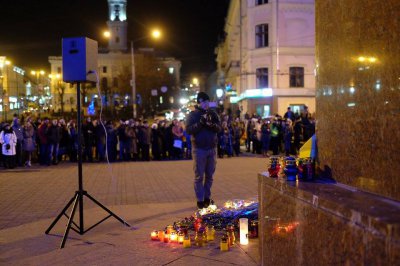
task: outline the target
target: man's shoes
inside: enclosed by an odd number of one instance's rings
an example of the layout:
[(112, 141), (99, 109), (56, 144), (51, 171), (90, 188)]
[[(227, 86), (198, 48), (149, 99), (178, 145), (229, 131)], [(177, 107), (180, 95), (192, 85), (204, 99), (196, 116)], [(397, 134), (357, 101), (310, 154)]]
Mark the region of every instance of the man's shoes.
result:
[(208, 208), (208, 207), (210, 204), (211, 200), (207, 198), (205, 198), (204, 201), (204, 208)]
[(198, 209), (203, 209), (204, 207), (204, 201), (198, 201), (197, 204)]

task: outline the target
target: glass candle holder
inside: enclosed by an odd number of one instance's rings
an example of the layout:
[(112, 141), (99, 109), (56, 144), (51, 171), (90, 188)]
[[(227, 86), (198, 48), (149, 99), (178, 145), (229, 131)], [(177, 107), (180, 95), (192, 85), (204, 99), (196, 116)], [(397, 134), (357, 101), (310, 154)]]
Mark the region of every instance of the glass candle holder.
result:
[(158, 239), (162, 242), (164, 242), (165, 232), (163, 230), (159, 230), (158, 233)]
[(223, 251), (229, 251), (229, 245), (228, 236), (225, 234), (224, 234), (221, 239), (220, 242), (220, 250)]
[(209, 225), (206, 227), (207, 241), (214, 241), (215, 239), (215, 231), (214, 226), (210, 225)]
[(240, 227), (240, 244), (243, 245), (248, 245), (249, 241), (248, 240), (248, 218), (241, 218), (239, 219)]
[(178, 242), (179, 244), (183, 244), (184, 238), (184, 234), (181, 230), (179, 233), (178, 231)]
[(185, 234), (183, 242), (183, 246), (184, 248), (188, 248), (191, 247), (191, 241), (190, 236), (189, 234)]
[(164, 238), (164, 243), (169, 243), (169, 240), (170, 236), (167, 231), (165, 231)]
[(167, 228), (166, 232), (167, 230), (167, 234), (170, 234), (173, 229), (173, 226), (172, 225), (168, 225)]
[(159, 239), (158, 236), (158, 232), (159, 231), (155, 230), (151, 232), (151, 240), (156, 241), (160, 240)]
[(177, 242), (178, 238), (177, 233), (175, 230), (172, 230), (169, 236), (170, 240), (170, 242)]

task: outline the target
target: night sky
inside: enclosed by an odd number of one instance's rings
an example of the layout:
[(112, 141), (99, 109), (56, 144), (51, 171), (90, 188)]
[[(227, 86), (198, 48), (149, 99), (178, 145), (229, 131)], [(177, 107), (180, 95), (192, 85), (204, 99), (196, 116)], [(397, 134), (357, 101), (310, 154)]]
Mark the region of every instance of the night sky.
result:
[[(100, 46), (106, 46), (107, 42), (101, 34), (107, 29), (108, 11), (108, 5), (107, 0), (0, 0), (0, 55), (5, 55), (16, 65), (35, 69), (42, 68), (49, 70), (48, 56), (61, 55), (61, 37), (70, 37), (85, 36), (98, 41)], [(215, 59), (214, 50), (223, 32), (224, 23), (230, 0), (128, 0), (127, 10), (128, 24), (128, 40), (144, 37), (145, 33), (156, 25), (163, 30), (164, 38), (156, 43), (147, 41), (135, 43), (135, 47), (154, 47), (158, 50), (162, 50), (182, 61), (182, 74), (211, 73), (215, 68)]]

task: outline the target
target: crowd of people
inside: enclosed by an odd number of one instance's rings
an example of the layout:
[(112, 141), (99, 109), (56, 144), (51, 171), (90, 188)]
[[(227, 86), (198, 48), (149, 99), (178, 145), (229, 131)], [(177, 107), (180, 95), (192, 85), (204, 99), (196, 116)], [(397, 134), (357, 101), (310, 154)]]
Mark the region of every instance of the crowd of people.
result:
[[(184, 121), (175, 119), (171, 121), (157, 120), (150, 122), (146, 120), (134, 119), (115, 121), (107, 121), (100, 123), (98, 119), (87, 117), (82, 124), (82, 133), (81, 137), (83, 162), (127, 161), (173, 160), (192, 159), (192, 152), (191, 137), (186, 131)], [(76, 162), (78, 151), (78, 132), (76, 120), (67, 121), (62, 118), (37, 118), (14, 115), (11, 123), (2, 122), (0, 125), (1, 163), (5, 168), (28, 167), (35, 163), (45, 166), (54, 165), (64, 161)], [(282, 153), (296, 155), (302, 143), (314, 134), (314, 121), (306, 109), (300, 114), (294, 114), (289, 108), (283, 117), (276, 115), (272, 117), (262, 118), (256, 115), (245, 115), (242, 119), (222, 113), (220, 117), (222, 129), (218, 134), (218, 143), (217, 150), (219, 158), (235, 156), (240, 156), (242, 144), (247, 151), (265, 156), (277, 155)]]

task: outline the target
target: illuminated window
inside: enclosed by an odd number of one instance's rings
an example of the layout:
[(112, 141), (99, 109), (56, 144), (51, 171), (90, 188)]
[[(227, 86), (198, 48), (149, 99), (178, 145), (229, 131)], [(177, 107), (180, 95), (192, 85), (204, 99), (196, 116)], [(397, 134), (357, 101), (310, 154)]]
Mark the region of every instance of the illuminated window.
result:
[(174, 68), (173, 67), (169, 67), (169, 73), (172, 74), (174, 73)]
[(289, 68), (290, 82), (290, 87), (304, 87), (304, 68), (302, 67), (291, 67)]
[(256, 40), (256, 45), (255, 43), (256, 48), (267, 47), (268, 47), (268, 24), (261, 24), (256, 26), (255, 34)]
[(267, 4), (268, 2), (268, 0), (256, 0), (255, 3), (257, 5)]
[(257, 115), (261, 116), (263, 118), (270, 116), (270, 105), (257, 105), (256, 107), (256, 111)]
[(267, 88), (268, 86), (268, 68), (259, 68), (257, 69), (256, 70), (256, 84), (257, 88)]

